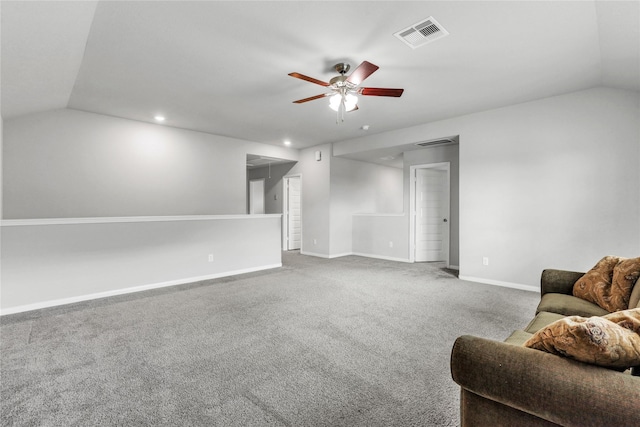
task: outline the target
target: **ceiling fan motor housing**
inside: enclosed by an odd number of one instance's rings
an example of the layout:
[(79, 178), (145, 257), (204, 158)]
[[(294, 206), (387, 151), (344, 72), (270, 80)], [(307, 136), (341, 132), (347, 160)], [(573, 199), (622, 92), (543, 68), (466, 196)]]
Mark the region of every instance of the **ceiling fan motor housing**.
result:
[(346, 63), (339, 63), (335, 65), (334, 64), (334, 69), (339, 73), (343, 75), (347, 73), (348, 72), (350, 68), (350, 64)]
[(337, 76), (333, 78), (329, 81), (331, 87), (338, 90), (342, 88), (344, 88), (347, 90), (352, 90), (357, 86), (352, 83), (347, 81), (348, 76), (342, 75), (341, 76)]
[(348, 76), (344, 76), (350, 69), (350, 65), (347, 63), (339, 63), (334, 65), (334, 69), (342, 75), (332, 78), (329, 82), (331, 88), (343, 94), (349, 92), (355, 92), (356, 85), (348, 81)]

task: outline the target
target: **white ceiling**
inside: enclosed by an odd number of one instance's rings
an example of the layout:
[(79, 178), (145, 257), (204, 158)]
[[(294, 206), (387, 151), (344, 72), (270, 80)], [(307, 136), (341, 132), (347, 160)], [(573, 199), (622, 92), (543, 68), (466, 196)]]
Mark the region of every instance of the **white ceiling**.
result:
[[(279, 145), (287, 138), (298, 148), (363, 136), (362, 125), (370, 125), (369, 133), (376, 133), (602, 85), (640, 91), (640, 1), (587, 1), (353, 1), (347, 2), (203, 1), (145, 2), (141, 1), (21, 2), (1, 1), (2, 114), (4, 118), (56, 108), (70, 108), (150, 122), (158, 112), (167, 117), (165, 125)], [(335, 75), (332, 65), (343, 60), (355, 67), (365, 59), (381, 67), (366, 81), (365, 86), (405, 88), (402, 98), (360, 97), (359, 110), (347, 114), (345, 122), (337, 125), (335, 112), (329, 109), (327, 98), (298, 105), (291, 101), (326, 92), (323, 87), (287, 76), (294, 71), (326, 81)], [(412, 51), (392, 34), (430, 16), (435, 18), (451, 35)]]

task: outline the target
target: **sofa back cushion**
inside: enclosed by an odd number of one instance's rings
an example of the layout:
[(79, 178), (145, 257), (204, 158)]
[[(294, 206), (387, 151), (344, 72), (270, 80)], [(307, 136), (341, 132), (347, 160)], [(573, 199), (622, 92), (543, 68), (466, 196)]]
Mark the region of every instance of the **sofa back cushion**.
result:
[(573, 295), (598, 305), (608, 311), (613, 312), (629, 308), (630, 298), (632, 291), (640, 273), (640, 257), (630, 259), (613, 256), (604, 256), (595, 266), (575, 282), (573, 289)]

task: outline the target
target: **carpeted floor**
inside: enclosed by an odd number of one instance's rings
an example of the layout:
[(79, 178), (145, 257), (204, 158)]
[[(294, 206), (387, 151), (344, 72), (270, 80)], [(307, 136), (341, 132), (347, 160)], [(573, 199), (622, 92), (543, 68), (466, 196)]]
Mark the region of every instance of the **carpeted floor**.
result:
[(533, 315), (539, 296), (534, 293), (462, 281), (439, 263), (406, 264), (351, 256), (329, 260), (309, 257), (293, 252), (283, 254), (284, 268), (2, 317), (0, 326), (2, 426), (458, 426), (459, 387), (450, 378), (449, 359), (453, 340), (463, 333), (504, 340), (514, 329), (522, 328)]

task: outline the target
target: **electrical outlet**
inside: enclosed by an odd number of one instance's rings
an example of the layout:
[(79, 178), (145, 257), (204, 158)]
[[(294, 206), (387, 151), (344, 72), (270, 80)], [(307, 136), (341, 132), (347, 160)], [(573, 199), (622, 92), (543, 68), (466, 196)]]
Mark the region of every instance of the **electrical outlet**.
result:
[(393, 248), (393, 241), (389, 241), (389, 247), (392, 248)]
[(483, 257), (482, 262), (484, 266), (488, 266), (489, 264), (489, 258), (487, 257)]
[(317, 243), (317, 239), (313, 239), (313, 244), (316, 245)]
[(209, 254), (208, 257), (208, 262), (213, 262), (214, 258), (213, 259), (213, 254)]

